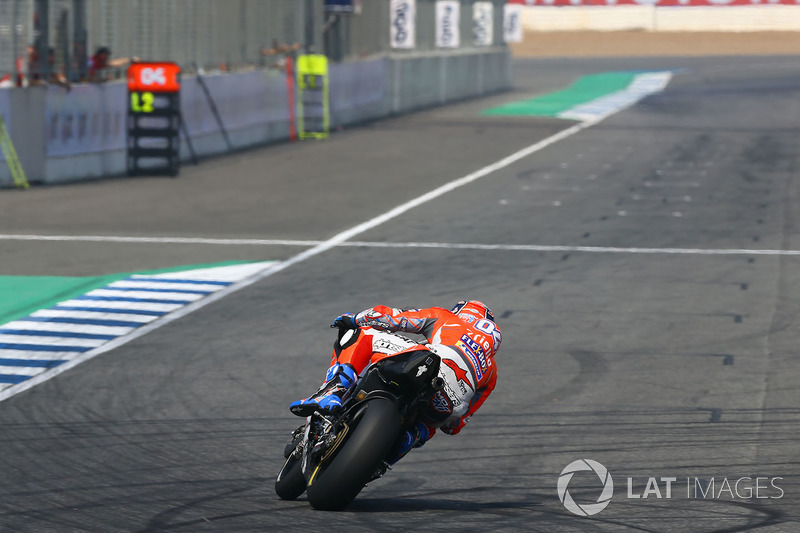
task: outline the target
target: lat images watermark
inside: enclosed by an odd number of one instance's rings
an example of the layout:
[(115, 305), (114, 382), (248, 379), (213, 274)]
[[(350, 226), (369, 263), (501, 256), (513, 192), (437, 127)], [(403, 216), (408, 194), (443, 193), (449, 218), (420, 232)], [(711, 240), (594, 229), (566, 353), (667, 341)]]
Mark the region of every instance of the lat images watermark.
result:
[[(627, 490), (626, 495), (627, 500), (658, 499), (695, 499), (747, 501), (757, 499), (781, 499), (785, 493), (780, 484), (782, 477), (742, 476), (737, 478), (723, 477), (702, 478), (698, 477), (662, 477), (650, 476), (646, 478), (626, 477)], [(596, 515), (605, 509), (613, 499), (614, 483), (612, 477), (605, 466), (598, 462), (590, 459), (579, 459), (566, 466), (559, 476), (557, 484), (557, 492), (560, 500), (566, 509), (576, 515), (586, 517)], [(570, 483), (577, 472), (594, 472), (599, 480), (599, 495), (596, 500), (585, 503), (576, 502), (569, 490)]]
[[(613, 495), (613, 480), (611, 476), (603, 465), (590, 459), (581, 459), (570, 463), (561, 473), (558, 480), (557, 489), (560, 500), (569, 511), (580, 516), (591, 516), (600, 512), (608, 505)], [(568, 491), (568, 486), (575, 473), (581, 471), (593, 471), (599, 478), (603, 485), (602, 492), (595, 503), (581, 504), (576, 503)]]

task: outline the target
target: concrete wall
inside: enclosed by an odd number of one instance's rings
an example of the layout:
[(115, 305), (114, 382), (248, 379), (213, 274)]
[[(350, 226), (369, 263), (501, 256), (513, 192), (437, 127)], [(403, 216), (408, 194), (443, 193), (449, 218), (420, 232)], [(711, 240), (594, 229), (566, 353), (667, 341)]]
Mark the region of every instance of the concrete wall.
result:
[(392, 86), (391, 95), (391, 113), (402, 113), (507, 89), (511, 87), (510, 59), (503, 48), (486, 53), (458, 52), (446, 55), (430, 54), (406, 55), (392, 59), (388, 64)]
[(538, 31), (604, 31), (627, 30), (665, 31), (800, 31), (800, 6), (792, 5), (693, 6), (661, 7), (650, 5), (619, 5), (615, 6), (525, 6), (522, 15), (522, 25), (525, 30)]
[[(69, 93), (58, 87), (43, 88), (1, 89), (9, 99), (11, 135), (30, 183), (50, 184), (125, 174), (125, 117), (127, 113), (127, 90), (123, 82), (110, 84), (77, 86)], [(505, 46), (478, 51), (390, 55), (370, 60), (332, 65), (330, 73), (330, 97), (331, 127), (345, 126), (509, 89), (512, 85), (510, 55)], [(289, 105), (285, 76), (276, 71), (257, 71), (247, 73), (203, 76), (218, 109), (233, 148), (237, 149), (289, 140)], [(228, 147), (196, 78), (187, 76), (182, 80), (181, 107), (194, 149), (201, 157), (229, 152)], [(4, 161), (0, 161), (0, 186), (11, 187), (12, 181)], [(184, 138), (181, 149), (182, 160), (189, 160), (188, 144)]]

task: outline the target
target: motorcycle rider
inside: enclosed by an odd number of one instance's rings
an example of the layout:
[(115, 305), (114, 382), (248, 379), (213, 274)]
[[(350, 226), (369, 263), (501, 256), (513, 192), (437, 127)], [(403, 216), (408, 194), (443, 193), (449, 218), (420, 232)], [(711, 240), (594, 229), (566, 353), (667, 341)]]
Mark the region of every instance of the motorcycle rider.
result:
[[(459, 433), (471, 416), (485, 401), (494, 388), (497, 380), (497, 371), (494, 359), (503, 338), (492, 313), (486, 305), (476, 300), (463, 300), (449, 310), (436, 307), (421, 309), (400, 309), (379, 305), (356, 314), (346, 313), (336, 318), (331, 326), (339, 328), (339, 338), (335, 341), (331, 363), (322, 386), (318, 392), (307, 398), (293, 402), (289, 407), (293, 414), (305, 417), (318, 410), (334, 413), (341, 409), (342, 399), (358, 379), (358, 375), (370, 364), (403, 352), (418, 350), (430, 350), (441, 358), (439, 373), (445, 383), (444, 388), (437, 392), (412, 429), (402, 435), (401, 444), (391, 464), (395, 463), (414, 447), (420, 447), (435, 434), (436, 427), (451, 435)], [(424, 335), (428, 344), (421, 344), (393, 333), (398, 331)]]

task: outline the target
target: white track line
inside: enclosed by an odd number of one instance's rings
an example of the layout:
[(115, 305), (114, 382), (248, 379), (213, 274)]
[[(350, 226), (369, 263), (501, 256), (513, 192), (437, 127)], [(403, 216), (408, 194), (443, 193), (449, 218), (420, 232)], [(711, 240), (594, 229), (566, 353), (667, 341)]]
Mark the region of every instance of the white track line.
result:
[[(412, 209), (508, 166), (555, 143), (571, 136), (603, 120), (607, 115), (574, 125), (463, 177), (450, 182), (431, 191), (396, 207), (389, 211), (346, 230), (284, 261), (272, 264), (248, 278), (244, 279), (206, 297), (185, 306), (146, 325), (140, 327), (128, 334), (117, 338), (97, 348), (84, 353), (46, 372), (33, 377), (15, 386), (0, 391), (0, 402), (54, 377), (88, 360), (132, 341), (214, 302), (228, 295), (342, 244), (352, 238), (399, 216)], [(123, 242), (142, 242), (139, 238), (127, 237)], [(63, 240), (38, 236), (38, 240)], [(275, 241), (275, 244), (287, 244), (293, 241)], [(34, 240), (27, 236), (18, 236), (22, 240)]]
[(568, 110), (557, 114), (559, 118), (579, 120), (589, 120), (598, 116), (604, 116), (612, 112), (629, 107), (645, 97), (663, 90), (669, 82), (673, 73), (669, 71), (644, 73), (636, 76), (626, 88), (578, 105)]
[(0, 240), (41, 241), (61, 241), (94, 242), (135, 243), (176, 244), (212, 244), (233, 245), (237, 244), (248, 245), (276, 245), (299, 246), (312, 246), (320, 244), (326, 241), (285, 240), (263, 239), (228, 239), (169, 237), (145, 237), (123, 236), (100, 236), (90, 235), (78, 236), (54, 235), (0, 234)]
[[(575, 252), (600, 253), (639, 254), (692, 255), (755, 255), (778, 256), (800, 256), (800, 250), (756, 249), (654, 248), (553, 245), (530, 245), (463, 243), (347, 241), (334, 244), (341, 247), (392, 248), (424, 248), (552, 252)], [(294, 240), (290, 241), (255, 239), (233, 239), (175, 238), (169, 237), (155, 238), (143, 237), (137, 238), (109, 236), (48, 236), (26, 235), (0, 235), (0, 240), (28, 240), (100, 242), (184, 243), (203, 244), (267, 246), (276, 244), (305, 247), (311, 247), (319, 245), (327, 241), (307, 240)], [(108, 305), (102, 302), (92, 302), (92, 306)], [(164, 288), (178, 288), (173, 285), (163, 284)], [(193, 289), (198, 286), (186, 285), (187, 288)], [(142, 308), (148, 305), (152, 306), (160, 304), (142, 304)]]
[(647, 248), (625, 247), (578, 246), (566, 245), (525, 245), (491, 244), (449, 243), (423, 242), (364, 242), (350, 241), (340, 246), (347, 246), (385, 248), (424, 248), (447, 249), (488, 250), (527, 251), (542, 252), (576, 252), (599, 253), (634, 254), (698, 255), (757, 255), (780, 256), (800, 256), (800, 250), (750, 249), (712, 249), (690, 248)]

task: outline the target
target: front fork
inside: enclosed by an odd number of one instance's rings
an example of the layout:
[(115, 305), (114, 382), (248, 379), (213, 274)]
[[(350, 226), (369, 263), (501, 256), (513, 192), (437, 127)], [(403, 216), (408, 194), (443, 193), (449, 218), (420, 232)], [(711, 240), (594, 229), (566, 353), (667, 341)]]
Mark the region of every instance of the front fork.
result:
[(326, 452), (338, 439), (338, 434), (334, 432), (335, 422), (323, 415), (317, 412), (307, 417), (305, 426), (297, 429), (293, 435), (298, 434), (302, 431), (302, 436), (296, 445), (292, 453), (296, 454), (301, 453), (301, 468), (304, 474), (315, 465), (324, 460)]

